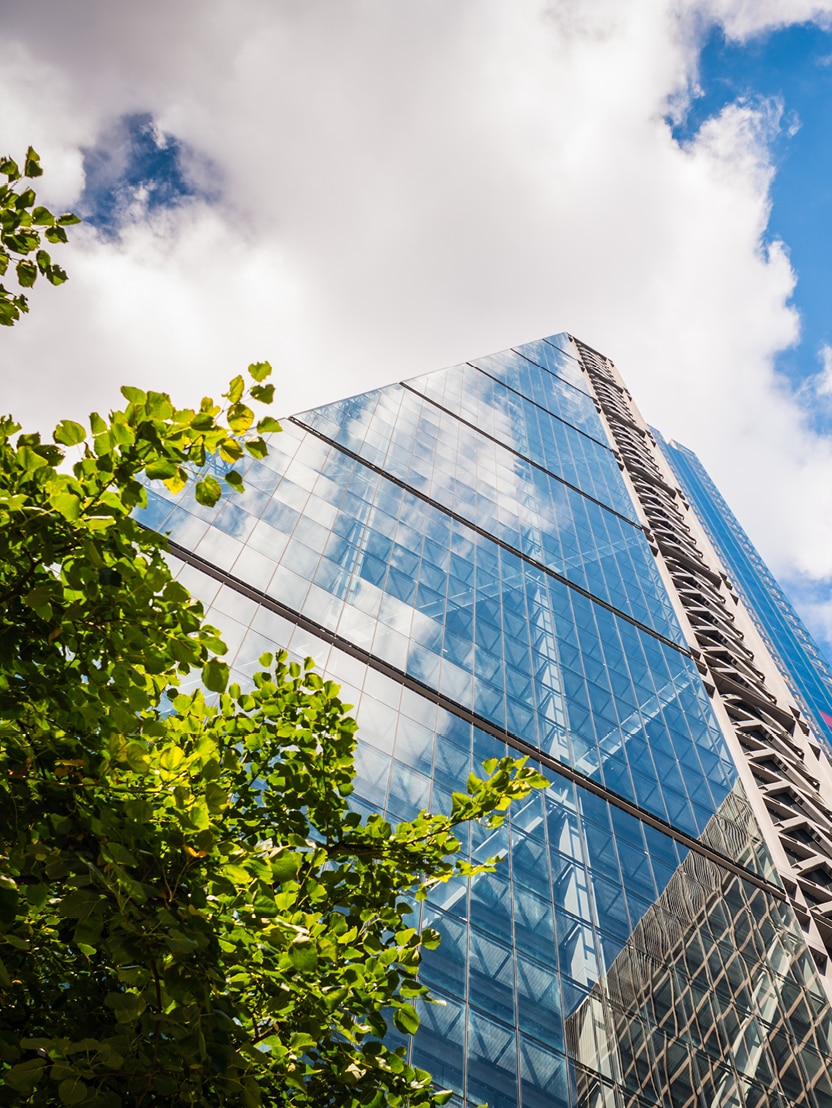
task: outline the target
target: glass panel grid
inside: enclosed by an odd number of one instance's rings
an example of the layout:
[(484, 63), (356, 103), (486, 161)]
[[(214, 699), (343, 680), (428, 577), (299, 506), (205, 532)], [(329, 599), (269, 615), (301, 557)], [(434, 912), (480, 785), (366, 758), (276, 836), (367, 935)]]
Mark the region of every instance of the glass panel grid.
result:
[[(681, 635), (642, 533), (624, 518), (634, 515), (612, 451), (589, 436), (601, 426), (562, 336), (489, 359), (411, 383), (500, 440), (496, 443), (400, 385), (303, 416), (370, 465), (289, 423), (267, 459), (247, 464), (247, 495), (210, 513), (188, 499), (150, 496), (145, 519), (210, 562), (438, 693), (441, 704), (239, 593), (183, 565), (179, 576), (209, 604), (208, 618), (223, 628), (235, 680), (249, 681), (262, 652), (284, 644), (295, 658), (314, 656), (322, 673), (339, 682), (359, 721), (355, 806), (399, 822), (426, 806), (449, 811), (452, 792), (483, 759), (511, 752), (506, 744), (462, 717), (467, 708), (675, 828), (675, 839), (553, 772), (550, 788), (515, 806), (500, 830), (465, 829), (463, 849), (475, 860), (502, 854), (497, 873), (433, 889), (418, 918), (443, 933), (443, 944), (424, 959), (423, 978), (446, 1005), (425, 1007), (411, 1054), (464, 1104), (537, 1105), (772, 1104), (828, 1105), (832, 1027), (824, 995), (795, 917), (788, 905), (678, 840), (687, 833), (772, 882), (777, 879), (692, 659), (521, 557), (534, 560), (671, 640)], [(431, 497), (440, 508), (420, 500), (369, 465)], [(516, 395), (524, 390), (563, 420)]]

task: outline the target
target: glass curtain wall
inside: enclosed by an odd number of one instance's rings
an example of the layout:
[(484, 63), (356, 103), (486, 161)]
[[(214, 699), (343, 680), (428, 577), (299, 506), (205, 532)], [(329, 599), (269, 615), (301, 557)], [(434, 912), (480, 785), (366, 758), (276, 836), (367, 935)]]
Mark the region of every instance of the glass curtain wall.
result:
[(822, 987), (772, 864), (627, 490), (589, 385), (567, 336), (556, 336), (291, 417), (263, 460), (247, 462), (246, 495), (207, 512), (187, 494), (171, 500), (153, 494), (142, 521), (169, 534), (184, 582), (207, 602), (209, 619), (223, 629), (237, 681), (249, 679), (262, 652), (282, 645), (340, 683), (360, 722), (355, 805), (402, 820), (422, 808), (449, 809), (451, 792), (485, 759), (519, 751), (539, 760), (552, 785), (513, 809), (505, 826), (493, 833), (474, 828), (466, 847), (474, 857), (505, 854), (497, 873), (440, 890), (419, 908), (420, 922), (442, 932), (443, 942), (424, 962), (423, 977), (443, 1004), (425, 1007), (411, 1054), (464, 1104), (532, 1108), (576, 1106), (802, 1105), (832, 1108), (832, 1086), (823, 1063), (832, 1049), (832, 1023)]
[(675, 442), (669, 442), (654, 432), (689, 502), (696, 512), (725, 565), (726, 571), (748, 607), (801, 708), (832, 757), (832, 670), (787, 598), (695, 454), (687, 448)]

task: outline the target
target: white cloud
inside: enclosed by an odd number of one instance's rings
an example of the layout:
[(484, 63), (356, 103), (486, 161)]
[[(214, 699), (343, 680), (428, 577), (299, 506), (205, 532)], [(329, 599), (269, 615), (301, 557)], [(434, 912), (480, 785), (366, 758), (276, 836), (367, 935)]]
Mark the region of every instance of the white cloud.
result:
[[(48, 200), (70, 204), (82, 190), (80, 153), (123, 112), (146, 112), (218, 170), (222, 204), (196, 203), (131, 227), (117, 245), (82, 232), (62, 257), (73, 278), (65, 289), (37, 296), (32, 315), (2, 340), (2, 404), (42, 424), (116, 402), (118, 384), (132, 380), (190, 395), (216, 390), (247, 361), (269, 357), (277, 366), (281, 410), (295, 410), (567, 328), (614, 357), (648, 418), (699, 453), (774, 569), (820, 577), (832, 573), (832, 446), (806, 428), (801, 402), (774, 376), (773, 356), (798, 338), (799, 321), (789, 301), (796, 283), (785, 244), (767, 239), (772, 138), (793, 120), (787, 104), (745, 101), (729, 106), (680, 149), (663, 117), (680, 113), (696, 90), (698, 46), (710, 21), (719, 20), (735, 39), (801, 19), (828, 17), (832, 6), (792, 0), (703, 0), (680, 6), (670, 0), (533, 0), (510, 6), (496, 0), (323, 0), (313, 5), (250, 1), (242, 11), (229, 3), (126, 6), (90, 1), (81, 23), (72, 7), (35, 0), (8, 13), (1, 53), (9, 150), (33, 141), (46, 159)], [(38, 29), (48, 10), (50, 36)]]
[(832, 4), (827, 0), (705, 0), (697, 6), (708, 17), (721, 23), (729, 37), (740, 40), (744, 40), (759, 33), (792, 25), (814, 21), (825, 27), (832, 25)]
[(818, 353), (818, 359), (821, 364), (821, 371), (812, 381), (816, 394), (820, 396), (832, 396), (832, 347), (828, 344), (822, 344)]

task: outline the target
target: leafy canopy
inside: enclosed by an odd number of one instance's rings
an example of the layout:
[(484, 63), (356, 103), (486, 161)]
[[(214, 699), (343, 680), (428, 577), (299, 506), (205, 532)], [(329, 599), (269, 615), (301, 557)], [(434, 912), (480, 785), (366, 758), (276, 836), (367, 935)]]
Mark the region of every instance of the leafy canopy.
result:
[[(42, 246), (42, 236), (49, 244), (66, 243), (66, 227), (80, 222), (79, 217), (71, 213), (55, 216), (45, 207), (36, 204), (36, 193), (25, 182), (41, 176), (43, 172), (38, 155), (30, 145), (26, 153), (22, 170), (11, 157), (0, 157), (0, 177), (6, 177), (6, 182), (0, 185), (0, 277), (4, 277), (12, 266), (20, 290), (31, 288), (40, 274), (55, 286), (67, 281), (67, 273), (52, 261), (50, 253)], [(0, 283), (0, 325), (11, 326), (29, 309), (25, 292), (12, 292)]]
[[(244, 488), (238, 462), (264, 456), (276, 421), (254, 411), (273, 397), (268, 363), (256, 363), (232, 382), (221, 405), (206, 397), (196, 409), (177, 409), (167, 395), (126, 387), (124, 410), (57, 425), (52, 443), (0, 420), (0, 1093), (5, 1104), (117, 1106), (168, 1105), (429, 1106), (448, 1099), (383, 1039), (391, 1024), (407, 1036), (420, 1025), (414, 1001), (429, 999), (417, 976), (421, 953), (439, 940), (434, 932), (413, 930), (404, 896), (422, 898), (435, 883), (492, 868), (493, 860), (475, 868), (460, 857), (456, 827), (472, 819), (498, 826), (510, 801), (546, 784), (523, 760), (492, 762), (454, 796), (450, 815), (422, 815), (393, 827), (376, 815), (364, 820), (348, 808), (354, 775), (355, 727), (331, 682), (279, 654), (263, 656), (251, 688), (230, 685), (220, 633), (205, 623), (203, 608), (171, 574), (162, 537), (141, 527), (131, 514), (146, 503), (146, 484), (161, 480), (173, 494), (190, 488), (203, 506)], [(195, 671), (215, 702), (181, 688), (184, 677)], [(221, 478), (205, 472), (208, 459), (220, 458), (228, 469)]]

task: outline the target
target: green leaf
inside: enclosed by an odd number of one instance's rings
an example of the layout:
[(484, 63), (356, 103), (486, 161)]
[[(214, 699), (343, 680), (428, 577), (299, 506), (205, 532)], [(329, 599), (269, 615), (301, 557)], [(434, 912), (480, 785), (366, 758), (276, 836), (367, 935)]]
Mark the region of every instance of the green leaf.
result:
[(54, 441), (66, 446), (70, 446), (75, 445), (84, 441), (86, 437), (86, 432), (83, 426), (76, 422), (69, 420), (62, 420), (56, 427), (53, 435)]
[(273, 384), (267, 385), (256, 385), (251, 388), (251, 394), (253, 398), (262, 403), (269, 404), (273, 403), (275, 388)]
[(142, 743), (135, 741), (127, 744), (126, 751), (126, 759), (131, 769), (136, 773), (143, 774), (147, 772), (150, 765), (147, 751)]
[(223, 867), (222, 874), (236, 885), (247, 886), (252, 882), (253, 876), (244, 868), (235, 864), (228, 864)]
[(116, 521), (111, 516), (97, 517), (87, 517), (86, 525), (90, 532), (102, 532), (107, 530), (114, 526)]
[(146, 405), (148, 415), (155, 419), (166, 420), (171, 419), (173, 412), (173, 407), (170, 398), (168, 394), (149, 391), (147, 394)]
[(58, 1093), (61, 1103), (67, 1105), (76, 1105), (84, 1103), (87, 1099), (88, 1090), (86, 1085), (80, 1078), (72, 1077), (62, 1080), (58, 1087)]
[(147, 393), (142, 389), (131, 386), (122, 386), (120, 390), (122, 395), (131, 403), (144, 404), (147, 399)]
[[(194, 431), (211, 431), (215, 426), (215, 420), (214, 416), (211, 412), (201, 411), (195, 414), (191, 421), (191, 426)], [(205, 397), (203, 404), (211, 402)]]
[(18, 180), (20, 176), (19, 168), (16, 162), (11, 158), (7, 156), (0, 159), (0, 172), (8, 178), (10, 182)]
[(205, 477), (196, 484), (194, 494), (197, 501), (202, 504), (209, 507), (213, 507), (221, 497), (222, 493), (221, 487), (215, 478), (209, 475)]
[(229, 798), (228, 790), (220, 785), (212, 781), (208, 781), (205, 787), (205, 798), (208, 809), (211, 814), (217, 814), (223, 811), (227, 807)]
[(263, 381), (271, 375), (272, 371), (272, 366), (268, 361), (249, 364), (248, 371), (251, 377), (258, 383)]
[(173, 495), (178, 495), (187, 484), (188, 480), (188, 472), (182, 467), (178, 467), (174, 475), (165, 480), (164, 484)]
[(143, 998), (135, 993), (126, 992), (124, 993), (111, 993), (107, 994), (104, 1001), (105, 1005), (113, 1010), (119, 1023), (132, 1023), (145, 1011), (146, 1004)]
[(15, 883), (7, 877), (1, 877), (0, 882), (0, 928), (5, 930), (13, 926), (15, 921), (19, 899), (19, 892)]
[(302, 861), (300, 855), (289, 852), (283, 852), (272, 859), (271, 866), (274, 878), (278, 882), (294, 879), (299, 872)]
[(437, 948), (441, 940), (441, 934), (433, 928), (424, 928), (421, 934), (421, 945), (428, 950), (433, 950)]
[(415, 1010), (411, 1005), (405, 1004), (395, 1010), (394, 1017), (394, 1024), (399, 1030), (408, 1035), (413, 1035), (418, 1031), (420, 1024), (420, 1019)]
[(236, 439), (230, 438), (226, 438), (219, 446), (218, 451), (221, 459), (234, 465), (243, 455), (243, 447)]
[(308, 973), (316, 969), (318, 961), (317, 949), (315, 943), (305, 939), (300, 939), (293, 942), (289, 948), (288, 954), (293, 967), (299, 972)]
[(56, 511), (66, 519), (72, 521), (77, 520), (81, 514), (81, 502), (78, 496), (69, 492), (62, 492), (54, 495), (51, 499), (51, 504), (55, 511)]
[(42, 1076), (47, 1063), (43, 1058), (35, 1058), (18, 1064), (3, 1072), (3, 1082), (16, 1091), (24, 1095), (31, 1094), (38, 1080)]
[(258, 459), (264, 459), (268, 454), (268, 446), (262, 438), (246, 441), (245, 447), (250, 455)]
[(85, 889), (77, 889), (69, 892), (60, 902), (57, 906), (57, 913), (65, 918), (84, 919), (92, 913), (98, 904), (98, 896), (95, 892)]
[(4, 289), (0, 285), (0, 325), (7, 326), (12, 326), (20, 317), (21, 312), (29, 311), (26, 303), (25, 298), (21, 296), (4, 299), (6, 294)]
[(22, 288), (28, 288), (34, 286), (38, 271), (37, 266), (33, 262), (26, 260), (20, 260), (16, 267), (17, 279)]
[(148, 465), (145, 471), (147, 477), (151, 480), (167, 480), (176, 476), (178, 468), (175, 462), (167, 458), (160, 458)]
[(182, 765), (185, 760), (185, 755), (181, 748), (174, 746), (168, 746), (161, 755), (160, 760), (160, 764), (162, 768), (170, 772), (174, 772)]
[(23, 602), (29, 607), (36, 610), (42, 607), (60, 594), (60, 587), (58, 583), (54, 581), (47, 581), (39, 584), (29, 591), (24, 597)]
[(289, 1046), (292, 1051), (299, 1053), (309, 1050), (317, 1046), (317, 1040), (310, 1035), (303, 1032), (296, 1032), (291, 1035)]
[(58, 286), (66, 282), (68, 278), (67, 273), (59, 266), (51, 265), (45, 275), (48, 281), (54, 286)]
[(258, 434), (272, 433), (281, 431), (282, 427), (279, 421), (270, 416), (266, 416), (259, 420), (256, 427)]
[(128, 850), (120, 844), (115, 842), (109, 842), (107, 845), (107, 852), (116, 863), (127, 866), (135, 866), (138, 864), (135, 856)]
[(73, 225), (82, 222), (81, 218), (73, 213), (65, 213), (58, 217), (57, 222), (59, 225), (64, 226)]
[(26, 892), (26, 898), (29, 904), (34, 908), (40, 908), (45, 904), (49, 892), (48, 887), (44, 884), (27, 885)]
[(40, 164), (40, 157), (33, 147), (29, 146), (26, 153), (24, 168), (24, 175), (29, 178), (35, 178), (43, 175), (43, 170)]
[(224, 394), (232, 405), (236, 405), (240, 401), (244, 391), (245, 385), (244, 379), (241, 375), (237, 375), (231, 382), (229, 386), (228, 392)]
[(202, 670), (202, 682), (209, 691), (216, 692), (224, 692), (228, 682), (229, 672), (229, 668), (227, 664), (216, 659), (211, 659), (205, 665)]
[(236, 434), (244, 434), (251, 426), (254, 420), (254, 412), (247, 406), (241, 403), (235, 403), (229, 410), (227, 418), (229, 428)]

